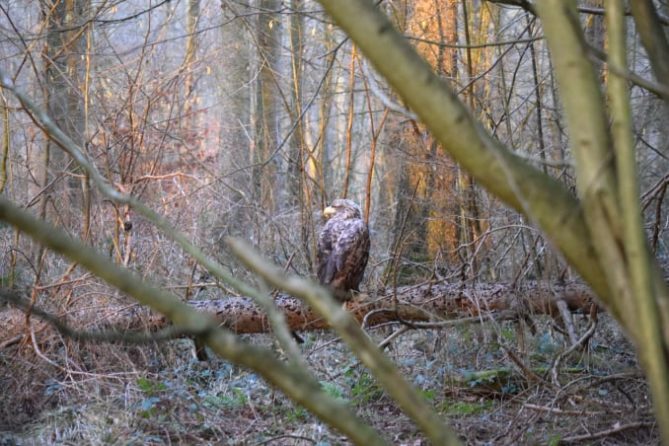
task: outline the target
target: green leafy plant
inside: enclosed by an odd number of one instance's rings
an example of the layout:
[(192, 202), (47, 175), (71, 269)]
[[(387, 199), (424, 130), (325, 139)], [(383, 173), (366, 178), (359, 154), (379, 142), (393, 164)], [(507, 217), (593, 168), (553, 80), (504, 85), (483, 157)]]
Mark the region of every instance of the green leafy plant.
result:
[(369, 374), (365, 372), (360, 375), (351, 388), (352, 397), (353, 396), (356, 403), (361, 404), (365, 404), (380, 399), (384, 395), (383, 391)]
[(149, 379), (144, 377), (139, 377), (136, 382), (138, 387), (145, 395), (150, 396), (154, 396), (159, 394), (167, 390), (167, 385), (162, 382)]
[(321, 382), (321, 385), (326, 393), (331, 396), (339, 399), (346, 400), (343, 389), (336, 384), (329, 382)]
[(291, 410), (286, 413), (285, 417), (288, 422), (302, 422), (306, 421), (309, 415), (306, 409), (301, 406), (294, 406)]

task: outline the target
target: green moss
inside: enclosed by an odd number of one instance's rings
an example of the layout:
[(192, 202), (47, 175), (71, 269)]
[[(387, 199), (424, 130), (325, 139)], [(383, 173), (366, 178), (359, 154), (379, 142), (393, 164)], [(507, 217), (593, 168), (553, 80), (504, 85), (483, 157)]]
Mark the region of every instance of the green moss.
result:
[(490, 410), (493, 406), (493, 402), (489, 400), (477, 402), (451, 401), (444, 401), (439, 407), (440, 412), (454, 416), (464, 416), (481, 414)]

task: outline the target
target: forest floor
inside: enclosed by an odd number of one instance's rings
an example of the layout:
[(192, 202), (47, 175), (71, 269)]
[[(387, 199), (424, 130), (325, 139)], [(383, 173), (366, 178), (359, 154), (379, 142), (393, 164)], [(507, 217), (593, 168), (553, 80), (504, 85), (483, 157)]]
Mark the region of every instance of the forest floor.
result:
[[(86, 345), (62, 339), (45, 326), (35, 336), (52, 341), (38, 343), (39, 353), (30, 345), (10, 342), (23, 327), (18, 316), (6, 317), (0, 314), (7, 328), (0, 336), (0, 446), (40, 444), (82, 445), (87, 444), (160, 445), (174, 444), (315, 445), (350, 444), (345, 438), (268, 386), (256, 375), (215, 357), (204, 363), (193, 359), (191, 341), (184, 339), (150, 347), (131, 347), (115, 345)], [(473, 325), (437, 330), (410, 331), (393, 342), (386, 352), (468, 445), (555, 445), (562, 444), (627, 445), (658, 444), (645, 383), (630, 344), (606, 315), (600, 315), (600, 322), (586, 349), (567, 354), (555, 368), (555, 361), (566, 348), (565, 338), (555, 330), (550, 319), (535, 318), (534, 332), (511, 322)], [(332, 332), (301, 333), (306, 342), (301, 346), (306, 359), (328, 393), (349, 402), (360, 416), (386, 437), (390, 445), (428, 445), (413, 423), (403, 414)], [(250, 342), (276, 347), (270, 335), (246, 336)], [(378, 342), (390, 333), (388, 327), (369, 331)], [(576, 315), (578, 329), (585, 331), (588, 322)]]

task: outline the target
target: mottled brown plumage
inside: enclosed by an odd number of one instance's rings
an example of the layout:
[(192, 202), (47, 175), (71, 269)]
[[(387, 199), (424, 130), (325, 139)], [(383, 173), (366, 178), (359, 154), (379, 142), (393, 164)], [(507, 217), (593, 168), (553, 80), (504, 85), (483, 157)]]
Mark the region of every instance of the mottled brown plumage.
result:
[(343, 199), (337, 199), (323, 211), (328, 220), (320, 232), (318, 242), (318, 276), (320, 283), (331, 288), (335, 297), (343, 302), (351, 299), (351, 291), (359, 291), (359, 285), (362, 280), (369, 256), (370, 241), (368, 227), (362, 219), (360, 207), (351, 200)]

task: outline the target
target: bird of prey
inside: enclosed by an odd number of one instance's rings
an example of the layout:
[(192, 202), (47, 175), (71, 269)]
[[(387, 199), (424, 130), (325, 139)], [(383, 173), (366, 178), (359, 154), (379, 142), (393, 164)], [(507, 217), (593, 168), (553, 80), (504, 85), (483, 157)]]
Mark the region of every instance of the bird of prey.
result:
[(323, 212), (327, 221), (320, 232), (318, 240), (318, 276), (320, 283), (330, 288), (338, 301), (345, 302), (352, 298), (352, 291), (359, 291), (359, 285), (362, 280), (369, 256), (370, 242), (368, 227), (362, 218), (360, 207), (353, 201), (346, 199), (336, 199)]

